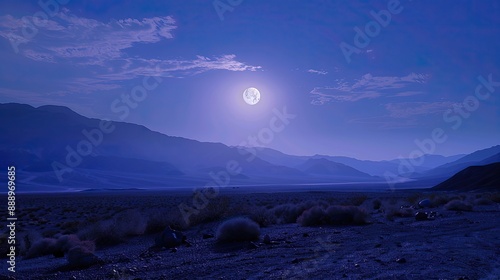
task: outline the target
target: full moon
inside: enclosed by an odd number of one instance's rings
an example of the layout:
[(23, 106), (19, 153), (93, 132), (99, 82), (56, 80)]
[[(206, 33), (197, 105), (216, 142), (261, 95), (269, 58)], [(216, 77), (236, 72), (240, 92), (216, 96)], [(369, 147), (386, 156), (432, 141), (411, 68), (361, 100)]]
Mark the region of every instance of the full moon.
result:
[(250, 105), (254, 105), (258, 103), (260, 99), (260, 93), (258, 89), (251, 87), (252, 88), (247, 88), (243, 93), (243, 98), (246, 103)]

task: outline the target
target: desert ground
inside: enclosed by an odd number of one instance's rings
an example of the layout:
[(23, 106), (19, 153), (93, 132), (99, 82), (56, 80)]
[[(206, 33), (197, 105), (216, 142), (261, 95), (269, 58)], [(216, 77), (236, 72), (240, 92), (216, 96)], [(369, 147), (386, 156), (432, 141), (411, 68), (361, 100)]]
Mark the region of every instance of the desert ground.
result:
[[(347, 192), (324, 191), (272, 193), (250, 193), (227, 189), (204, 199), (187, 192), (122, 191), (70, 193), (62, 194), (18, 194), (16, 241), (17, 248), (16, 273), (8, 272), (3, 264), (0, 279), (498, 279), (500, 275), (500, 226), (500, 193), (450, 193), (425, 191)], [(187, 220), (182, 218), (179, 205), (192, 207), (194, 202), (199, 208)], [(168, 238), (172, 233), (185, 235), (185, 240), (174, 244)], [(4, 229), (0, 245), (3, 253), (7, 251), (7, 233)], [(2, 263), (6, 263), (6, 254), (2, 253)], [(240, 217), (239, 223), (229, 223)], [(164, 230), (170, 226), (176, 231)]]

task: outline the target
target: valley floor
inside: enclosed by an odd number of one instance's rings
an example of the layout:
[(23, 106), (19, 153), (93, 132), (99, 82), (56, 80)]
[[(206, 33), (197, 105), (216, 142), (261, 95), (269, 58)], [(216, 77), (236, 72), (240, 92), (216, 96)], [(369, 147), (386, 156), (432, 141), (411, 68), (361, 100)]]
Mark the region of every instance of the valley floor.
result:
[[(20, 228), (17, 234), (21, 244), (19, 254), (25, 254), (30, 244), (41, 238), (74, 233), (84, 237), (85, 229), (104, 220), (116, 221), (121, 212), (133, 215), (124, 222), (133, 229), (120, 228), (105, 238), (112, 238), (121, 231), (133, 232), (141, 227), (147, 232), (132, 234), (97, 246), (95, 253), (102, 261), (88, 268), (68, 269), (66, 257), (59, 258), (49, 255), (26, 259), (18, 257), (15, 273), (9, 273), (3, 264), (0, 278), (15, 279), (498, 279), (500, 275), (500, 226), (500, 203), (491, 201), (475, 204), (472, 211), (447, 210), (441, 205), (423, 210), (438, 212), (434, 220), (416, 221), (413, 215), (399, 215), (400, 206), (417, 204), (420, 199), (429, 198), (437, 201), (440, 196), (452, 196), (473, 203), (485, 195), (477, 194), (449, 194), (405, 191), (401, 192), (360, 193), (314, 192), (249, 194), (221, 193), (212, 203), (217, 205), (201, 210), (218, 212), (214, 219), (208, 218), (182, 230), (190, 244), (171, 249), (151, 249), (156, 236), (152, 219), (171, 219), (165, 223), (176, 223), (169, 211), (176, 211), (180, 203), (192, 204), (192, 196), (181, 193), (113, 193), (58, 195), (18, 195)], [(368, 224), (362, 225), (304, 227), (296, 223), (271, 222), (261, 227), (260, 241), (234, 244), (217, 244), (214, 236), (221, 221), (233, 215), (244, 214), (255, 208), (271, 210), (278, 205), (294, 205), (309, 200), (321, 200), (331, 204), (358, 205), (369, 213)], [(268, 234), (272, 244), (265, 244), (262, 237)], [(376, 199), (381, 202), (381, 208), (374, 207)], [(225, 208), (221, 210), (215, 206), (223, 204)], [(155, 220), (159, 228), (165, 225)], [(144, 219), (146, 224), (134, 219)], [(2, 264), (6, 260), (2, 252)]]

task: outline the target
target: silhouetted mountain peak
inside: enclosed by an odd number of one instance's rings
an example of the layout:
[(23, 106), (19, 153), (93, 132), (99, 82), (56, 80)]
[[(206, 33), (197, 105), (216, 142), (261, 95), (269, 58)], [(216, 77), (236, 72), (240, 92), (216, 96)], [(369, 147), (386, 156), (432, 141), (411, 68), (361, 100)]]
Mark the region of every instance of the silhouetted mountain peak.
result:
[(52, 105), (44, 105), (36, 108), (36, 109), (43, 111), (54, 113), (59, 113), (69, 115), (75, 115), (82, 116), (77, 113), (69, 108), (64, 106)]

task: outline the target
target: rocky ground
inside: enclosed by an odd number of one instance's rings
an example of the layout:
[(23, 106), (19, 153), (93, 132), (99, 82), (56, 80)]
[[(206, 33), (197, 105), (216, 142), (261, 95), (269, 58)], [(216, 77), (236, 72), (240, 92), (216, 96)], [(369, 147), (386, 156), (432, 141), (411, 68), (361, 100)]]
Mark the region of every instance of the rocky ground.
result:
[[(256, 194), (221, 193), (218, 199), (211, 202), (217, 205), (200, 210), (211, 213), (191, 226), (177, 224), (173, 213), (180, 203), (192, 201), (187, 194), (122, 193), (64, 195), (18, 195), (19, 204), (18, 255), (15, 273), (9, 273), (3, 264), (0, 279), (303, 279), (498, 279), (500, 275), (500, 226), (500, 204), (496, 200), (498, 195), (406, 192), (364, 193), (315, 192)], [(294, 222), (286, 223), (278, 219), (267, 222), (261, 220), (260, 240), (223, 244), (216, 242), (216, 231), (221, 222), (233, 216), (259, 217), (251, 211), (263, 208), (272, 213), (277, 205), (300, 203), (307, 200), (312, 201), (320, 200), (333, 205), (355, 205), (368, 213), (367, 224), (334, 226), (328, 225), (309, 227)], [(45, 255), (29, 258), (25, 255), (35, 243), (43, 238), (54, 238), (75, 233), (82, 240), (88, 239), (96, 242), (97, 247), (92, 254), (99, 260), (89, 266), (69, 266), (66, 251), (64, 256)], [(159, 233), (166, 224), (175, 224), (186, 235), (188, 243), (171, 248), (152, 248)], [(104, 236), (88, 234), (96, 222), (115, 221), (114, 227)], [(443, 205), (450, 200), (460, 200), (473, 208), (466, 211)], [(413, 215), (418, 211), (437, 212), (435, 219), (417, 221)], [(423, 208), (418, 207), (418, 202), (427, 198), (433, 203)], [(270, 242), (264, 242), (264, 235), (270, 236)], [(2, 253), (6, 244), (2, 238)], [(123, 227), (119, 222), (132, 228)]]

